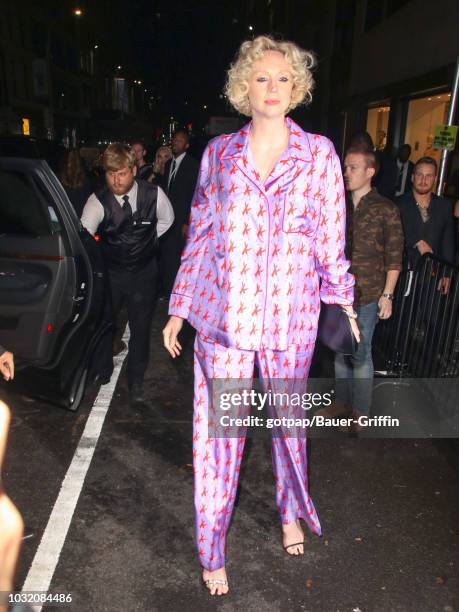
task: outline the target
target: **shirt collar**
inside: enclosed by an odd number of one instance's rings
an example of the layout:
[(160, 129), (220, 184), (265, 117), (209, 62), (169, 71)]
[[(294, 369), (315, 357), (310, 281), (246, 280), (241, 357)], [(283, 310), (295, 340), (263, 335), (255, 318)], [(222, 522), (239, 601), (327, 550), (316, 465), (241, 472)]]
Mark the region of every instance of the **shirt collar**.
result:
[(372, 187), (369, 192), (366, 193), (361, 199), (361, 201), (365, 199), (366, 200), (372, 200), (375, 198), (379, 198), (381, 197), (379, 193), (376, 188)]
[[(311, 146), (310, 138), (294, 121), (287, 117), (286, 122), (290, 131), (289, 140), (287, 151), (292, 160), (312, 161), (314, 155)], [(228, 159), (241, 158), (245, 156), (248, 145), (248, 138), (252, 124), (250, 121), (238, 132), (231, 135), (228, 140), (224, 141), (223, 146), (219, 153), (220, 159)]]
[(120, 195), (114, 194), (115, 197), (122, 207), (124, 205), (124, 201), (123, 199), (125, 195), (127, 195), (131, 204), (135, 202), (136, 202), (137, 197), (138, 185), (136, 180), (134, 180), (134, 183), (130, 190), (126, 194)]
[(175, 159), (175, 166), (177, 167), (182, 161), (186, 154), (186, 150), (185, 152), (181, 154), (176, 158), (172, 158), (171, 167), (172, 165), (172, 163)]
[[(374, 200), (378, 200), (382, 197), (375, 188), (371, 188), (369, 192), (362, 196), (356, 208), (353, 206), (354, 209), (360, 209), (362, 205), (364, 206), (368, 204), (371, 204)], [(351, 192), (348, 192), (349, 200), (352, 204), (352, 196)]]

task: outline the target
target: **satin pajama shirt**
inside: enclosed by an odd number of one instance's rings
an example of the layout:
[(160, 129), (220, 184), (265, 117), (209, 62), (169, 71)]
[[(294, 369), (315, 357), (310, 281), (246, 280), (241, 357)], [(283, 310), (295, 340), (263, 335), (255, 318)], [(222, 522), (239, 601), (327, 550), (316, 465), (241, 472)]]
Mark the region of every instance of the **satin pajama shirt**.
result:
[[(286, 119), (291, 134), (287, 148), (263, 184), (254, 166), (248, 145), (249, 124), (235, 134), (219, 136), (211, 141), (204, 152), (191, 213), (188, 238), (171, 297), (169, 313), (186, 319), (198, 332), (195, 347), (195, 387), (193, 445), (195, 482), (196, 532), (201, 565), (211, 571), (224, 565), (226, 533), (232, 511), (245, 438), (209, 437), (209, 401), (213, 378), (251, 379), (255, 362), (265, 383), (278, 378), (307, 378), (316, 338), (320, 301), (349, 305), (353, 303), (354, 277), (348, 272), (349, 264), (344, 255), (345, 203), (340, 164), (331, 142), (323, 136), (306, 133), (290, 119)], [(320, 534), (320, 525), (307, 489), (306, 441), (304, 437), (273, 437), (272, 456), (277, 491), (276, 500), (283, 524), (302, 517), (314, 533)]]

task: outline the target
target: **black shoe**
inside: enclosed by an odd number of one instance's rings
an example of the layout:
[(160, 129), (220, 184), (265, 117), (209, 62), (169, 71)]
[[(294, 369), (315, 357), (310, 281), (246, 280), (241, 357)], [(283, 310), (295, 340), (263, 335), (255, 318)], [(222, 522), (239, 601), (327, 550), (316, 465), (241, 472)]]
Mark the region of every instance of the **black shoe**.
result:
[(89, 384), (91, 385), (93, 384), (104, 385), (109, 383), (111, 379), (111, 375), (97, 373), (92, 379)]
[(125, 350), (127, 347), (126, 343), (122, 340), (119, 340), (113, 343), (113, 356), (116, 356)]
[(132, 404), (144, 403), (143, 388), (141, 383), (135, 383), (130, 387), (129, 391), (130, 395), (130, 400)]

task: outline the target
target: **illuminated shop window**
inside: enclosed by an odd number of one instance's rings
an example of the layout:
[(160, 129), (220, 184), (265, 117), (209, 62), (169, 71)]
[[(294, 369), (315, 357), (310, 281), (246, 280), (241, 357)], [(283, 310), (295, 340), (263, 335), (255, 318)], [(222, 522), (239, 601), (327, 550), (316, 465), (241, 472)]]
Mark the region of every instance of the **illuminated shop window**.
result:
[(408, 114), (404, 142), (410, 144), (412, 148), (411, 160), (415, 161), (421, 157), (426, 155), (434, 157), (439, 162), (441, 151), (433, 148), (432, 147), (436, 125), (446, 124), (451, 93), (443, 93), (409, 101)]
[(390, 106), (380, 106), (368, 109), (366, 130), (370, 134), (376, 149), (381, 150), (385, 148), (387, 140)]

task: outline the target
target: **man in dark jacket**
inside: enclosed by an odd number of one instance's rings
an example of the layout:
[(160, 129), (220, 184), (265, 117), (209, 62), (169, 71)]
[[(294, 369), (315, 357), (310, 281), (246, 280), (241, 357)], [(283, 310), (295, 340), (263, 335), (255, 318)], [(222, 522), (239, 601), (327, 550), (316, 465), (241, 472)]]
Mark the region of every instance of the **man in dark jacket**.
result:
[(174, 211), (174, 223), (161, 242), (161, 256), (160, 268), (164, 294), (170, 295), (180, 263), (181, 253), (185, 244), (191, 207), (199, 171), (199, 162), (187, 153), (189, 146), (189, 136), (187, 130), (177, 129), (173, 135), (171, 145), (173, 156), (166, 164), (162, 185), (170, 200)]
[(409, 192), (412, 187), (412, 177), (414, 170), (414, 164), (409, 160), (411, 153), (411, 146), (408, 144), (403, 144), (400, 148), (398, 153), (396, 162), (397, 168), (397, 177), (395, 191), (395, 196), (399, 196)]
[(407, 193), (399, 197), (395, 201), (400, 210), (405, 239), (405, 264), (414, 268), (424, 253), (431, 253), (453, 264), (454, 258), (454, 227), (452, 207), (449, 201), (432, 193), (435, 183), (437, 171), (437, 163), (433, 157), (422, 157), (415, 163), (412, 179), (412, 189)]

